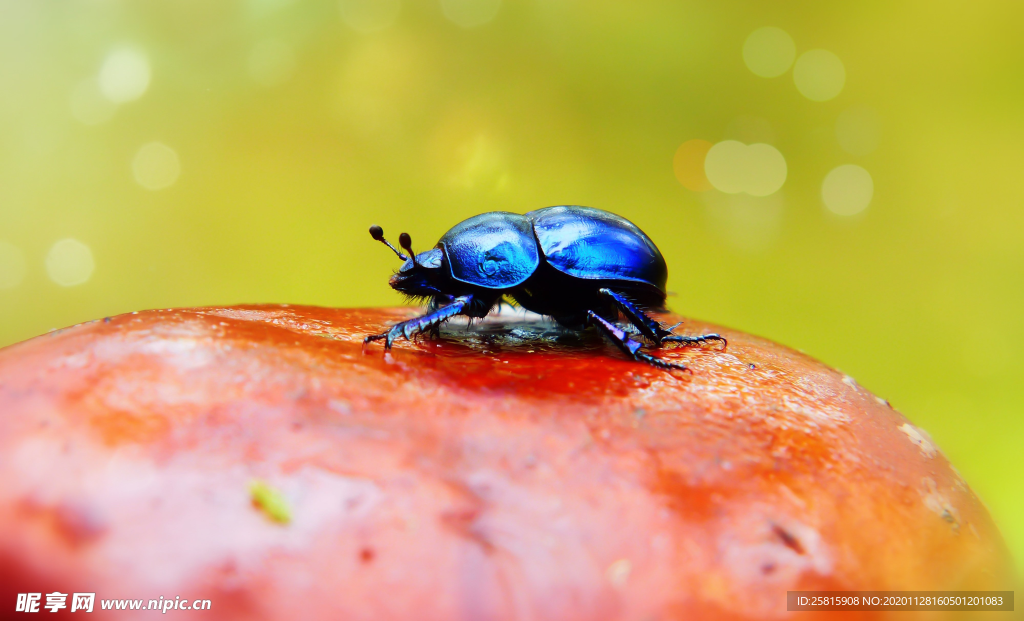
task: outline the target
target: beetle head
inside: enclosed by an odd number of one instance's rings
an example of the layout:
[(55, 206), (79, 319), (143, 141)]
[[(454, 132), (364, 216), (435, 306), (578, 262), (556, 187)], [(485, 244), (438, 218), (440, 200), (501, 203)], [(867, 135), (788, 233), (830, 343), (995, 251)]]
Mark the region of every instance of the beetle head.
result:
[(383, 237), (383, 229), (375, 224), (370, 229), (371, 236), (389, 247), (404, 262), (398, 272), (393, 275), (389, 281), (389, 285), (396, 290), (411, 297), (430, 297), (444, 294), (438, 287), (440, 279), (443, 254), (441, 248), (435, 248), (416, 255), (411, 248), (411, 238), (408, 234), (403, 232), (399, 238), (400, 245), (407, 255), (400, 252)]

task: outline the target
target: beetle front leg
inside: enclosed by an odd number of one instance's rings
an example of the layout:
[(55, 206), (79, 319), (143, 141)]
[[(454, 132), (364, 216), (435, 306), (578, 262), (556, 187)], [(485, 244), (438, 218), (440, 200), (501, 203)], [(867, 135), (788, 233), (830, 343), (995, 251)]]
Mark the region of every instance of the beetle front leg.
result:
[(455, 297), (452, 302), (422, 316), (396, 324), (387, 331), (383, 333), (366, 336), (363, 344), (383, 339), (385, 343), (385, 348), (390, 349), (393, 343), (399, 336), (403, 336), (408, 340), (414, 335), (427, 330), (434, 330), (439, 328), (440, 324), (449, 319), (464, 312), (473, 300), (472, 296)]
[(591, 311), (587, 311), (588, 322), (594, 325), (623, 352), (635, 360), (645, 362), (664, 369), (672, 369), (686, 371), (692, 373), (689, 368), (682, 364), (671, 362), (654, 357), (639, 351), (643, 344), (630, 338), (625, 331)]

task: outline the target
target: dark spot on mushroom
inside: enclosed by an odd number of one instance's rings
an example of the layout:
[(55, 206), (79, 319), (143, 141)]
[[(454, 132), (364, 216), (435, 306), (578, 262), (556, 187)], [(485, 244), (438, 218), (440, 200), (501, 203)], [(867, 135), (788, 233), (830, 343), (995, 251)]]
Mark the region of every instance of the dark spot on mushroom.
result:
[(54, 513), (56, 530), (72, 545), (81, 545), (98, 539), (104, 535), (108, 528), (107, 522), (94, 507), (84, 503), (74, 502), (61, 502), (56, 508)]
[(777, 535), (786, 546), (798, 554), (802, 555), (806, 552), (803, 547), (794, 535), (778, 525), (773, 525), (772, 528), (773, 532)]
[(360, 550), (359, 557), (361, 562), (365, 564), (373, 561), (375, 557), (375, 551), (369, 547), (365, 547)]

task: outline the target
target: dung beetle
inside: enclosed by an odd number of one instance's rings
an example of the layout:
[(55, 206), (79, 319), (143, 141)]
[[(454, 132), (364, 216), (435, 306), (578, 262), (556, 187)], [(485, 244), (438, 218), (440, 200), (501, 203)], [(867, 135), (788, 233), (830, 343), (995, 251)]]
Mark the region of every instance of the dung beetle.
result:
[[(715, 340), (726, 346), (726, 340), (718, 334), (684, 336), (671, 334), (676, 325), (666, 329), (644, 310), (663, 310), (666, 296), (667, 267), (661, 252), (644, 232), (623, 217), (599, 209), (581, 206), (553, 206), (521, 214), (491, 211), (466, 219), (444, 234), (434, 248), (418, 254), (412, 252), (410, 235), (402, 232), (398, 241), (405, 255), (384, 238), (381, 226), (370, 226), (371, 237), (387, 245), (404, 263), (388, 284), (409, 297), (429, 300), (427, 314), (395, 325), (384, 333), (367, 336), (363, 343), (384, 339), (386, 349), (400, 336), (408, 338), (425, 331), (438, 334), (440, 324), (457, 315), (480, 318), (485, 316), (506, 297), (525, 309), (546, 316), (571, 329), (583, 329), (592, 324), (630, 358), (663, 368), (687, 370), (685, 365), (669, 362), (640, 351), (643, 344), (629, 335), (638, 335), (657, 347), (669, 341), (692, 346)], [(621, 314), (631, 327), (622, 328), (615, 324)]]

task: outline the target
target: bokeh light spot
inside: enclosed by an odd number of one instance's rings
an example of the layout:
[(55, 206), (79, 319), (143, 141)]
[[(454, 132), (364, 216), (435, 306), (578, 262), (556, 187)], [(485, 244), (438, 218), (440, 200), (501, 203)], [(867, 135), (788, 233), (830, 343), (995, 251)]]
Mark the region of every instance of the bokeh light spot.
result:
[(150, 190), (158, 190), (168, 187), (176, 182), (180, 174), (180, 163), (177, 153), (165, 144), (158, 142), (152, 142), (141, 147), (133, 159), (132, 166), (135, 179), (143, 187)]
[(101, 92), (99, 83), (94, 78), (81, 81), (72, 93), (70, 100), (71, 113), (74, 118), (85, 125), (98, 125), (110, 119), (115, 113), (117, 106)]
[(820, 48), (803, 53), (797, 60), (793, 70), (793, 78), (799, 92), (809, 99), (816, 101), (826, 101), (837, 97), (844, 87), (846, 75), (842, 61), (832, 52)]
[(464, 28), (472, 28), (488, 23), (496, 17), (501, 4), (501, 0), (441, 0), (442, 11), (449, 20)]
[(683, 143), (676, 151), (673, 161), (673, 168), (676, 179), (685, 187), (692, 191), (702, 192), (713, 188), (705, 174), (705, 158), (712, 145), (710, 141), (699, 139), (693, 139)]
[(341, 0), (339, 5), (342, 19), (350, 28), (359, 32), (368, 33), (378, 32), (387, 28), (396, 22), (400, 9), (400, 0)]
[(738, 141), (728, 140), (717, 143), (710, 148), (705, 159), (705, 173), (710, 183), (718, 190), (728, 193), (738, 193), (744, 191), (746, 179), (746, 145)]
[(126, 103), (140, 98), (146, 91), (150, 83), (151, 75), (149, 61), (141, 51), (133, 48), (121, 48), (111, 52), (104, 61), (99, 74), (99, 84), (100, 90), (107, 99), (116, 104)]
[(13, 288), (19, 285), (24, 279), (27, 271), (27, 267), (24, 255), (18, 247), (6, 242), (0, 241), (0, 290)]
[(742, 50), (744, 62), (750, 71), (759, 76), (767, 78), (776, 77), (786, 72), (792, 64), (796, 55), (796, 47), (790, 35), (783, 30), (775, 27), (763, 27), (754, 31), (747, 37)]
[(779, 151), (770, 145), (760, 143), (748, 146), (738, 141), (726, 140), (715, 145), (709, 150), (705, 159), (705, 173), (712, 186), (723, 192), (733, 194), (743, 192), (756, 196), (767, 196), (779, 190), (785, 182), (788, 170), (785, 159)]
[(745, 191), (754, 196), (768, 196), (779, 190), (785, 182), (788, 170), (785, 159), (780, 152), (771, 145), (759, 143), (747, 146), (747, 175)]
[(295, 69), (295, 54), (290, 45), (275, 39), (267, 39), (256, 44), (250, 52), (248, 62), (248, 71), (251, 78), (260, 85), (268, 87), (278, 86), (288, 81)]
[(843, 150), (852, 155), (862, 156), (870, 154), (877, 148), (880, 141), (880, 122), (877, 114), (873, 109), (856, 107), (846, 110), (838, 116), (835, 129), (837, 141)]
[(870, 173), (862, 167), (852, 164), (847, 164), (835, 168), (826, 175), (822, 185), (822, 198), (825, 205), (830, 211), (838, 215), (849, 216), (858, 214), (868, 207), (873, 195), (873, 183)]
[(58, 241), (52, 246), (46, 257), (45, 264), (49, 277), (59, 285), (67, 287), (83, 284), (89, 280), (94, 270), (95, 266), (92, 253), (88, 246), (77, 240), (68, 238)]

